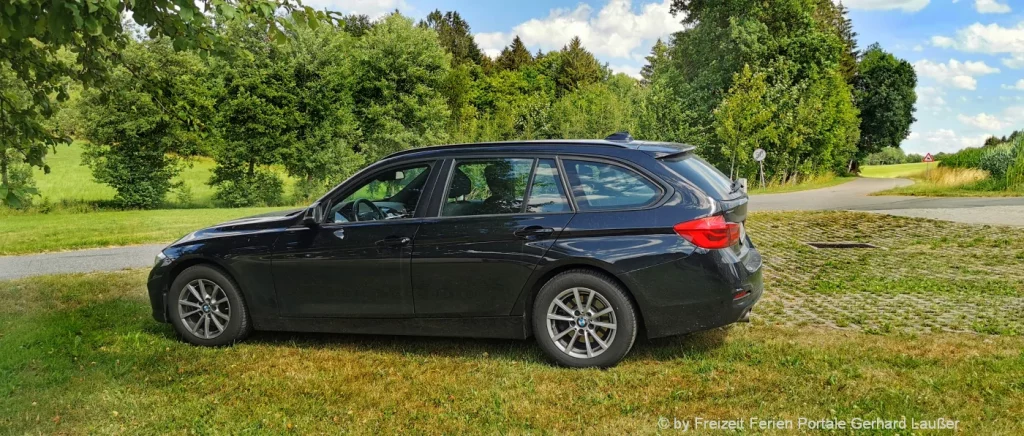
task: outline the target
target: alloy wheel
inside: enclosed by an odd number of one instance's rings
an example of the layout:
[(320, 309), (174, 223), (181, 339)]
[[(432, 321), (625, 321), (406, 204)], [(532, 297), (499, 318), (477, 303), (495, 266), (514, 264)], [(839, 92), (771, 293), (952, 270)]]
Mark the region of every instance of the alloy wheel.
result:
[(613, 342), (618, 328), (616, 314), (607, 298), (592, 289), (581, 287), (574, 287), (563, 291), (554, 298), (547, 311), (546, 325), (549, 337), (558, 348), (571, 357), (583, 359), (593, 358), (607, 351)]
[(198, 338), (203, 339), (213, 339), (222, 334), (231, 318), (231, 305), (227, 295), (221, 287), (212, 281), (205, 279), (196, 279), (188, 283), (181, 291), (178, 298), (178, 315), (186, 329)]

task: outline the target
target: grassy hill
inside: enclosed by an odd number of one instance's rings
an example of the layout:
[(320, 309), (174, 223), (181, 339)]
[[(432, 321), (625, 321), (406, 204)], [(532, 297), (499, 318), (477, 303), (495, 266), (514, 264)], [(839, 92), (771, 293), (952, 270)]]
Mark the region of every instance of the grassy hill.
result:
[(924, 172), (928, 167), (933, 168), (937, 167), (938, 163), (928, 163), (919, 162), (915, 163), (888, 165), (866, 165), (861, 167), (861, 176), (872, 178), (903, 178), (915, 175)]
[[(36, 202), (44, 201), (57, 204), (96, 203), (111, 200), (115, 195), (114, 189), (94, 181), (90, 169), (82, 164), (83, 142), (77, 141), (69, 146), (58, 146), (56, 152), (48, 155), (46, 161), (52, 169), (48, 175), (39, 169), (35, 169), (34, 177), (41, 196)], [(166, 208), (204, 208), (215, 207), (213, 199), (214, 190), (208, 183), (215, 165), (213, 159), (206, 157), (197, 157), (189, 160), (181, 174), (176, 177), (175, 181), (183, 182), (185, 192), (191, 192), (191, 199), (183, 198), (175, 190), (168, 194)], [(279, 171), (285, 182), (285, 198), (289, 198), (294, 181)]]

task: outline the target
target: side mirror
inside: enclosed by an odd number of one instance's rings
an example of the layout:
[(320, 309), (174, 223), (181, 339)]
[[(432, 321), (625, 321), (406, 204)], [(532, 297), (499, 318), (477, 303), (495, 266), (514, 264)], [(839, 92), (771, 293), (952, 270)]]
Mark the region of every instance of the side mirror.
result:
[(310, 227), (316, 227), (320, 225), (323, 221), (323, 212), (319, 202), (312, 204), (304, 213), (303, 224), (304, 224)]

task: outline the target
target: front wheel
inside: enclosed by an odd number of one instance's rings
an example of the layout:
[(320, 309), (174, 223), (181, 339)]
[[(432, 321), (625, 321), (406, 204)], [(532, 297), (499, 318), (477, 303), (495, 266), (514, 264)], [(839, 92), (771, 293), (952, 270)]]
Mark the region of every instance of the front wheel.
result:
[(629, 351), (634, 343), (637, 331), (637, 322), (634, 306), (623, 288), (608, 276), (587, 270), (571, 270), (557, 275), (546, 283), (537, 296), (533, 310), (533, 332), (541, 348), (558, 364), (571, 367), (610, 367), (616, 365)]
[(168, 311), (172, 325), (181, 337), (189, 343), (206, 346), (223, 346), (242, 340), (252, 330), (245, 302), (235, 282), (221, 270), (207, 265), (197, 265), (185, 269), (175, 278), (167, 295)]

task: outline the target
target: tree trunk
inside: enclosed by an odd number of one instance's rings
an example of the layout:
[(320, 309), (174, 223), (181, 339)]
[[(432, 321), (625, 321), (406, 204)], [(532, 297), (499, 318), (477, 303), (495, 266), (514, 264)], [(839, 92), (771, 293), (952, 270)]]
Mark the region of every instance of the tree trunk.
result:
[(8, 169), (8, 157), (5, 149), (0, 149), (0, 179), (2, 179), (2, 183), (0, 186), (9, 186)]

